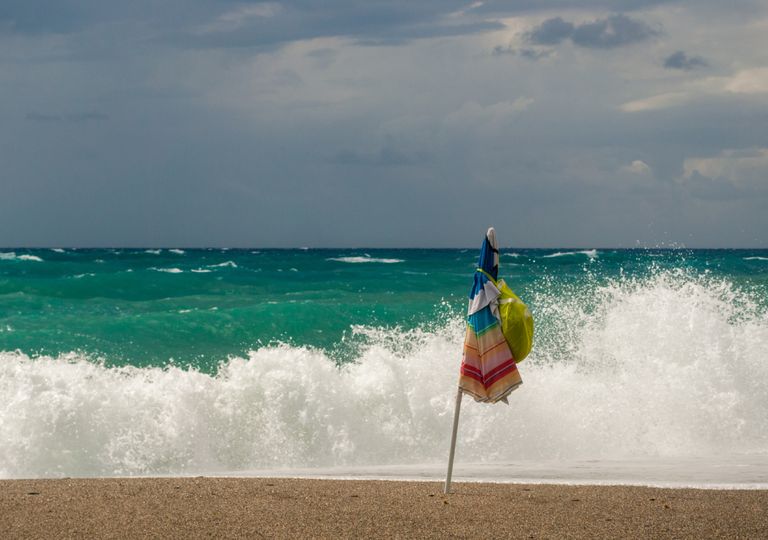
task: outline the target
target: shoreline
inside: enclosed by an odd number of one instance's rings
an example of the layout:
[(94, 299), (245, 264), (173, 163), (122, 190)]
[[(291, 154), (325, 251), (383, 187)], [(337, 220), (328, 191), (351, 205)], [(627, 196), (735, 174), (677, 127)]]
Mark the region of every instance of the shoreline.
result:
[[(480, 462), (462, 461), (456, 463), (453, 478), (455, 482), (502, 484), (544, 484), (574, 486), (611, 486), (729, 490), (755, 490), (768, 489), (768, 460), (766, 456), (730, 455), (717, 458), (688, 458), (604, 460), (519, 460), (512, 462)], [(202, 470), (180, 474), (157, 474), (146, 476), (129, 476), (133, 478), (188, 478), (202, 476), (212, 478), (273, 478), (318, 480), (347, 480), (444, 482), (446, 473), (446, 463), (414, 463), (416, 464), (259, 468), (239, 470)], [(101, 478), (126, 478), (126, 476), (101, 476)]]
[[(0, 489), (3, 484), (13, 482), (60, 482), (64, 481), (153, 480), (189, 480), (198, 479), (221, 480), (280, 480), (358, 482), (411, 483), (438, 484), (443, 487), (445, 479), (391, 476), (385, 477), (370, 475), (322, 475), (282, 474), (273, 472), (270, 474), (257, 474), (249, 475), (220, 473), (212, 474), (147, 476), (136, 475), (130, 476), (112, 476), (24, 478), (0, 478)], [(545, 486), (573, 488), (583, 487), (632, 488), (643, 488), (669, 490), (724, 491), (768, 491), (768, 484), (763, 482), (747, 483), (711, 483), (703, 484), (680, 482), (651, 482), (611, 480), (586, 480), (544, 479), (528, 478), (491, 480), (462, 477), (458, 479), (454, 476), (451, 484), (473, 484), (497, 486)]]
[(545, 538), (738, 537), (768, 537), (768, 490), (665, 488), (632, 486), (527, 484), (454, 481), (452, 494), (443, 495), (441, 481), (303, 479), (254, 477), (168, 477), (164, 478), (119, 478), (0, 480), (0, 536), (10, 538), (69, 538), (73, 537), (142, 538), (259, 537), (282, 538), (311, 537), (420, 537), (430, 538), (491, 536), (496, 537)]

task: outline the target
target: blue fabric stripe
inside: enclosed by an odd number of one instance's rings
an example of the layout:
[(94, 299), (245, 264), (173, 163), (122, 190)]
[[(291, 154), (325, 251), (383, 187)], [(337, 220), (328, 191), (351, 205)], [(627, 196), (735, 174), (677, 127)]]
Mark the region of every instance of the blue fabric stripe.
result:
[[(478, 268), (482, 269), (490, 275), (496, 280), (498, 279), (498, 267), (494, 265), (494, 252), (486, 235), (483, 242), (478, 262)], [(488, 277), (484, 274), (476, 271), (474, 275), (474, 282), (469, 294), (470, 301), (483, 289), (485, 283), (489, 281)]]
[(493, 315), (490, 307), (486, 307), (473, 314), (468, 316), (468, 323), (477, 335), (492, 327), (494, 324), (498, 324), (498, 320)]
[(493, 277), (494, 281), (498, 279), (498, 267), (494, 265), (494, 252), (486, 235), (482, 246), (478, 263), (478, 267), (482, 269)]
[(469, 295), (470, 300), (474, 298), (479, 292), (483, 290), (485, 283), (489, 281), (488, 277), (482, 273), (476, 271), (474, 275), (474, 280), (472, 288)]

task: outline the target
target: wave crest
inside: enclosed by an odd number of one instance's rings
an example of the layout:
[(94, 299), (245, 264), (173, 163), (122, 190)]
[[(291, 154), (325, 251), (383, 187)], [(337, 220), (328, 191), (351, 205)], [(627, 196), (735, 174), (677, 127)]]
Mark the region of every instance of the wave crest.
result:
[(24, 261), (45, 262), (41, 257), (33, 255), (25, 254), (18, 255), (14, 252), (0, 252), (0, 260), (11, 260)]
[[(350, 339), (358, 351), (353, 362), (340, 366), (322, 350), (284, 345), (265, 347), (222, 363), (216, 376), (177, 368), (109, 368), (78, 354), (33, 359), (19, 352), (0, 352), (0, 477), (21, 477), (156, 474), (195, 474), (291, 467), (443, 463), (446, 454), (465, 322), (459, 317), (423, 330), (354, 327)], [(675, 272), (663, 272), (649, 278), (598, 285), (582, 295), (537, 291), (529, 300), (538, 323), (534, 352), (520, 367), (525, 384), (510, 397), (510, 406), (467, 403), (462, 412), (458, 451), (460, 460), (496, 462), (530, 459), (620, 459), (630, 457), (700, 457), (752, 453), (764, 456), (768, 441), (768, 364), (764, 360), (768, 323), (765, 307), (727, 281)]]
[(377, 263), (390, 264), (401, 263), (405, 261), (403, 259), (389, 258), (376, 258), (368, 256), (349, 256), (343, 257), (328, 258), (327, 261), (334, 261), (339, 262), (356, 264), (363, 263)]
[(566, 256), (577, 255), (581, 254), (586, 256), (591, 259), (597, 258), (598, 254), (597, 249), (593, 249), (589, 250), (585, 250), (564, 252), (558, 252), (551, 254), (542, 256), (542, 258), (554, 258)]

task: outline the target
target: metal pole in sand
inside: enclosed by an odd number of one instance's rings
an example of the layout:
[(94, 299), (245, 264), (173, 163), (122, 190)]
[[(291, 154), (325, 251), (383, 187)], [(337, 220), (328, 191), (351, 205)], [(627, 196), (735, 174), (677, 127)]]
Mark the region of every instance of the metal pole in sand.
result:
[(450, 489), (452, 474), (454, 460), (458, 426), (461, 404), (463, 393), (461, 388), (459, 387), (457, 392), (453, 424), (451, 442), (449, 456), (447, 475), (444, 487), (444, 493), (446, 494), (450, 493)]

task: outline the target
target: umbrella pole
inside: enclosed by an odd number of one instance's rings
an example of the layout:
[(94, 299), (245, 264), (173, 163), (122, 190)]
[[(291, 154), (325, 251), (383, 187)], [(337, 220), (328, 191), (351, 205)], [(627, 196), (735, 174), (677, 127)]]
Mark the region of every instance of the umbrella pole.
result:
[(459, 387), (457, 392), (453, 424), (449, 457), (447, 474), (443, 492), (446, 494), (450, 493), (450, 489), (453, 467), (457, 434), (461, 403), (463, 395), (462, 389)]

